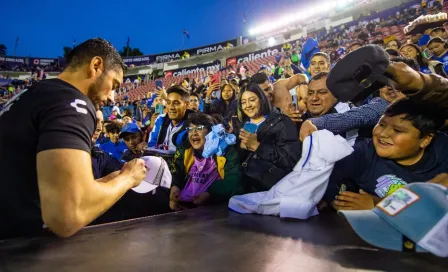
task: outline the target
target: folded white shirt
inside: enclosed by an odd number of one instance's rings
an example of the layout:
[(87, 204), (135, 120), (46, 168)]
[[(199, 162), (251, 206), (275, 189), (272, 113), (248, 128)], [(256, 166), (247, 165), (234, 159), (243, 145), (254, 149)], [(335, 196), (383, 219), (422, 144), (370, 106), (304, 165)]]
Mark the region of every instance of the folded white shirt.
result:
[(335, 163), (352, 153), (353, 149), (345, 139), (326, 130), (315, 131), (311, 136), (306, 138), (303, 144), (302, 157), (296, 165), (293, 171), (282, 179), (267, 192), (261, 192), (242, 195), (232, 197), (229, 202), (229, 208), (240, 213), (254, 213), (302, 219), (306, 219), (310, 217), (318, 214), (316, 205), (322, 198), (327, 188), (330, 176)]

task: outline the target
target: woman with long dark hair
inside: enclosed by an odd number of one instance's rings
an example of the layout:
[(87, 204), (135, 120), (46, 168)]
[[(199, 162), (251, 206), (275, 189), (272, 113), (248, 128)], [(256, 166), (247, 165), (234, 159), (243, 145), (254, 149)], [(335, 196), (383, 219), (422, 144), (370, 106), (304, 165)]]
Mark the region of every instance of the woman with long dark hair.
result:
[(264, 191), (268, 190), (292, 170), (301, 156), (301, 143), (298, 138), (298, 133), (296, 127), (289, 117), (281, 113), (275, 108), (272, 107), (267, 97), (257, 84), (252, 84), (247, 88), (243, 88), (239, 95), (238, 104), (238, 118), (242, 125), (242, 129), (234, 131), (239, 137), (240, 141), (242, 165), (243, 169), (245, 184), (245, 192), (251, 192)]
[(220, 98), (211, 103), (210, 99), (206, 99), (205, 107), (204, 108), (204, 112), (208, 114), (220, 114), (225, 119), (235, 114), (237, 110), (236, 95), (237, 92), (235, 88), (232, 84), (224, 84), (221, 88), (220, 94)]
[(419, 65), (420, 67), (420, 72), (427, 74), (429, 74), (434, 73), (446, 78), (447, 76), (444, 70), (444, 67), (442, 63), (437, 61), (431, 60), (424, 58), (424, 57), (420, 48), (420, 47), (414, 44), (407, 44), (405, 45), (404, 45), (400, 48), (400, 52), (403, 57), (415, 59)]

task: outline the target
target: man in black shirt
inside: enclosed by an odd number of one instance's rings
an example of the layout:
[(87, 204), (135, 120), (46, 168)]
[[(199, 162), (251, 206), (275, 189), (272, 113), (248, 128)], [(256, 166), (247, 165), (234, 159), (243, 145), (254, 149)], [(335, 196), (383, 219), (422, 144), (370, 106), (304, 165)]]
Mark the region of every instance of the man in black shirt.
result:
[(67, 57), (67, 68), (55, 79), (45, 80), (22, 92), (10, 100), (0, 115), (0, 195), (0, 239), (24, 235), (33, 235), (42, 232), (43, 228), (47, 228), (59, 236), (66, 237), (72, 235), (110, 208), (127, 190), (140, 184), (146, 173), (144, 161), (138, 159), (125, 164), (122, 169), (98, 180), (94, 180), (90, 153), (96, 120), (94, 103), (105, 102), (114, 89), (118, 88), (122, 82), (124, 66), (122, 59), (110, 43), (98, 38), (89, 40), (75, 47)]

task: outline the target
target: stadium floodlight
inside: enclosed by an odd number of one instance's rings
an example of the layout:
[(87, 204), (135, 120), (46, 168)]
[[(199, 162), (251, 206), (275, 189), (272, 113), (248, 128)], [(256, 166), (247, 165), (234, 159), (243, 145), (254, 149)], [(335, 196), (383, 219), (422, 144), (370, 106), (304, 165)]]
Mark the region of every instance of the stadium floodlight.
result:
[(344, 7), (347, 3), (347, 0), (339, 0), (338, 3), (339, 8), (340, 7)]
[(302, 11), (301, 11), (299, 12), (298, 12), (294, 15), (296, 20), (300, 20), (305, 18), (306, 17), (306, 13)]
[(348, 4), (352, 3), (355, 0), (329, 0), (321, 2), (314, 7), (306, 8), (302, 9), (296, 13), (285, 16), (278, 19), (274, 21), (261, 24), (249, 30), (249, 35), (255, 35), (268, 32), (279, 28), (288, 26), (292, 23), (300, 21), (304, 21), (310, 18), (319, 14), (323, 14), (328, 12), (337, 7), (344, 7)]
[(324, 9), (330, 10), (335, 8), (337, 5), (337, 1), (331, 0), (333, 1), (328, 1), (322, 4), (321, 7)]

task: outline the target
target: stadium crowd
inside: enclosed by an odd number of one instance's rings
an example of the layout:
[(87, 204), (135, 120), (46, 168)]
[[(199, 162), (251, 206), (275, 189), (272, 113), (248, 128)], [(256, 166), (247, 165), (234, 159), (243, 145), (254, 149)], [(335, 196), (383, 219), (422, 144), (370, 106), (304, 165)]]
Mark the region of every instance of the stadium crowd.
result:
[[(331, 57), (345, 44), (348, 53), (368, 44), (368, 40), (382, 34), (375, 32), (379, 27), (405, 24), (422, 15), (440, 12), (442, 5), (434, 4), (429, 7), (404, 9), (395, 16), (385, 20), (360, 21), (352, 26), (345, 26), (316, 37), (322, 50), (313, 54), (306, 70), (300, 62), (302, 47), (306, 40), (290, 45), (286, 45), (273, 62), (264, 63), (253, 75), (244, 63), (237, 66), (226, 67), (226, 76), (221, 77), (220, 82), (214, 81), (212, 73), (203, 79), (192, 77), (182, 78), (181, 83), (149, 91), (145, 98), (129, 104), (126, 100), (101, 108), (105, 121), (102, 132), (96, 141), (97, 147), (116, 160), (123, 162), (146, 155), (155, 154), (146, 149), (164, 149), (173, 153), (167, 156), (173, 174), (173, 184), (169, 196), (170, 209), (177, 210), (181, 207), (227, 201), (232, 195), (251, 192), (267, 191), (295, 167), (301, 155), (301, 142), (314, 131), (325, 129), (345, 137), (360, 155), (353, 155), (352, 160), (364, 157), (366, 161), (382, 158), (403, 165), (413, 165), (427, 153), (426, 145), (420, 143), (430, 135), (430, 142), (447, 142), (446, 136), (442, 133), (444, 120), (424, 111), (414, 111), (417, 103), (402, 90), (387, 85), (356, 105), (338, 101), (326, 84), (328, 74), (337, 61), (344, 57), (344, 53)], [(405, 63), (407, 67), (392, 64), (393, 71), (399, 77), (404, 70), (414, 77), (419, 72), (447, 77), (443, 67), (447, 67), (443, 58), (447, 50), (434, 51), (432, 44), (445, 48), (445, 29), (441, 27), (425, 31), (431, 34), (429, 39), (420, 35), (411, 39), (426, 39), (433, 56), (430, 60), (422, 57), (422, 47), (416, 44), (384, 39), (388, 42), (374, 41), (386, 50), (395, 50), (390, 56), (392, 63)], [(339, 171), (343, 173), (352, 172), (354, 161), (336, 164), (329, 189), (321, 206), (330, 205), (337, 209), (371, 209), (378, 200), (388, 194), (379, 195), (375, 193), (374, 176), (368, 183), (362, 172), (357, 176), (338, 176)], [(222, 158), (218, 156), (206, 159), (202, 156), (207, 136), (217, 124), (222, 124), (227, 132), (237, 136), (237, 144), (230, 146)], [(439, 169), (411, 170), (397, 169), (389, 174), (400, 177), (398, 183), (434, 179), (439, 174), (447, 173), (447, 156), (440, 156)], [(417, 148), (413, 151), (421, 155), (411, 159), (409, 150), (400, 150), (400, 141), (393, 139), (400, 133), (396, 127), (402, 118), (408, 120), (402, 130), (416, 132), (416, 142), (403, 142), (402, 147), (409, 145)], [(208, 188), (188, 200), (182, 198), (182, 192), (191, 183), (206, 183)], [(343, 184), (352, 193), (343, 193), (335, 201), (336, 189)], [(257, 126), (251, 134), (243, 128), (247, 122)], [(384, 146), (395, 145), (397, 150), (381, 151), (381, 142)], [(297, 95), (297, 103), (292, 103), (290, 89)], [(428, 68), (429, 62), (434, 63), (435, 71)], [(366, 165), (365, 171), (369, 173), (371, 167)], [(409, 47), (415, 48), (415, 52), (408, 52)], [(379, 143), (375, 144), (375, 134)], [(421, 171), (426, 174), (415, 174)]]
[[(378, 28), (406, 24), (422, 15), (440, 12), (443, 5), (435, 4), (430, 7), (403, 11), (387, 20), (363, 22), (324, 32), (292, 45), (286, 45), (280, 54), (260, 65), (258, 71), (252, 71), (244, 63), (224, 68), (225, 74), (181, 78), (180, 84), (173, 83), (168, 86), (161, 86), (162, 80), (153, 82), (145, 98), (130, 100), (132, 92), (145, 83), (138, 79), (123, 83), (118, 74), (111, 82), (109, 89), (119, 89), (119, 101), (103, 103), (104, 99), (93, 99), (96, 115), (96, 129), (86, 123), (83, 138), (88, 133), (90, 145), (57, 145), (63, 142), (62, 138), (43, 144), (37, 150), (45, 150), (53, 146), (85, 150), (88, 146), (94, 179), (99, 180), (131, 172), (136, 181), (100, 209), (92, 211), (68, 230), (61, 226), (64, 222), (54, 222), (52, 216), (43, 212), (46, 224), (59, 235), (68, 236), (87, 224), (114, 221), (208, 205), (227, 203), (232, 196), (269, 190), (286, 175), (292, 172), (302, 156), (304, 140), (316, 131), (327, 130), (346, 139), (354, 149), (353, 153), (336, 163), (323, 198), (318, 204), (318, 210), (372, 210), (378, 202), (399, 188), (409, 183), (426, 181), (448, 186), (448, 137), (445, 133), (448, 116), (448, 38), (443, 27), (428, 29), (403, 41), (395, 39), (377, 40)], [(127, 190), (141, 182), (143, 174), (128, 171), (137, 159), (146, 156), (160, 156), (166, 161), (172, 175), (171, 188), (158, 187), (152, 194), (140, 194)], [(388, 56), (385, 71), (392, 84), (384, 84), (364, 97), (345, 102), (337, 99), (337, 87), (346, 84), (362, 84), (367, 76), (358, 77), (346, 74), (367, 62), (374, 67), (384, 65), (383, 55)], [(78, 62), (86, 56), (95, 56), (92, 48), (107, 47), (108, 43), (101, 39), (92, 39), (81, 44), (72, 51), (67, 67), (58, 79), (48, 79), (32, 86), (37, 91), (42, 84), (64, 85), (61, 79), (70, 82), (79, 71), (71, 68), (86, 64)], [(21, 214), (22, 211), (6, 212), (11, 223), (0, 236), (8, 237), (31, 232), (17, 225), (36, 226), (40, 213), (33, 205), (31, 211)], [(14, 109), (14, 103), (8, 103), (0, 116), (0, 160), (16, 162), (6, 157), (5, 141), (13, 136), (6, 131), (5, 119)], [(18, 204), (21, 200), (8, 197), (15, 191), (12, 185), (4, 185), (9, 180), (0, 182), (0, 206), (26, 208), (27, 204)], [(308, 42), (319, 43), (303, 66), (303, 51)], [(50, 128), (42, 127), (43, 134), (70, 138), (71, 128), (67, 127), (67, 134), (58, 134)], [(368, 53), (358, 57), (359, 62), (343, 61), (361, 50)], [(122, 61), (115, 59), (117, 69), (121, 70)], [(10, 98), (9, 92), (19, 91), (9, 90), (1, 96)], [(68, 116), (66, 122), (80, 123)], [(5, 162), (0, 172), (6, 172), (8, 167)], [(212, 136), (221, 140), (213, 145)], [(38, 113), (38, 118), (46, 118), (44, 113)], [(111, 71), (101, 83), (107, 82)], [(33, 193), (25, 197), (39, 197)], [(45, 205), (53, 205), (58, 202), (49, 202)]]

